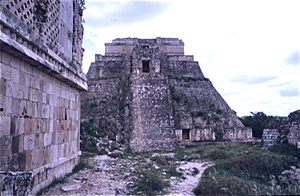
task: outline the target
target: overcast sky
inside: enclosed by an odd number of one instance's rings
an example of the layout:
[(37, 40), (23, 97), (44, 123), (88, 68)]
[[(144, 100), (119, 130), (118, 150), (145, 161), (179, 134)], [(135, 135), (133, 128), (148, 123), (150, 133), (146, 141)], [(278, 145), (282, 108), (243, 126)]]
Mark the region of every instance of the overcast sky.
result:
[(250, 115), (250, 112), (262, 111), (268, 115), (287, 116), (290, 112), (300, 109), (299, 89), (300, 75), (299, 57), (300, 35), (300, 1), (289, 1), (285, 0), (277, 1), (228, 1), (187, 1), (124, 1), (118, 2), (85, 0), (86, 4), (83, 17), (85, 21), (83, 46), (85, 50), (83, 61), (83, 69), (86, 74), (92, 61), (94, 63), (94, 54), (105, 54), (104, 43), (111, 43), (113, 39), (130, 37), (143, 38), (170, 37), (182, 39), (185, 44), (185, 55), (194, 55), (194, 60), (199, 62), (200, 67), (206, 77), (210, 79), (217, 90), (233, 110), (237, 112), (238, 116)]

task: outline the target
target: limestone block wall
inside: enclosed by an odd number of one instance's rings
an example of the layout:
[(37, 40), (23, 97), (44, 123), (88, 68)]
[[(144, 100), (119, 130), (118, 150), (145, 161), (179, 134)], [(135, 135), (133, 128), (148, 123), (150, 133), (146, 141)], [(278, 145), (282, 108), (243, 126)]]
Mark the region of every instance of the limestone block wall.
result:
[(125, 67), (124, 58), (119, 59), (121, 60), (112, 60), (104, 61), (100, 62), (94, 65), (94, 63), (92, 64), (90, 70), (92, 71), (88, 73), (90, 78), (106, 78), (121, 77), (123, 73), (126, 74), (126, 70), (123, 68)]
[(248, 141), (252, 140), (252, 129), (247, 127), (235, 127), (233, 128), (229, 128), (225, 129), (223, 134), (223, 138), (226, 139), (234, 141)]
[(135, 47), (132, 51), (132, 67), (131, 67), (133, 75), (134, 74), (138, 74), (143, 72), (143, 62), (148, 61), (149, 63), (149, 73), (160, 73), (160, 51), (158, 47), (152, 48)]
[(178, 39), (179, 38), (163, 38), (157, 37), (156, 40), (156, 42), (159, 47), (161, 52), (170, 55), (184, 55), (184, 45), (183, 41)]
[(96, 60), (90, 67), (88, 74), (88, 81), (89, 91), (80, 93), (82, 97), (81, 106), (82, 104), (81, 117), (81, 121), (89, 121), (93, 122), (95, 126), (102, 127), (108, 135), (110, 139), (126, 140), (125, 143), (128, 143), (128, 136), (125, 137), (126, 133), (124, 133), (125, 120), (129, 114), (123, 111), (128, 110), (128, 99), (129, 77), (127, 74), (126, 63), (126, 55), (114, 56), (106, 56), (96, 55)]
[(41, 188), (47, 185), (55, 178), (71, 171), (77, 161), (80, 154), (79, 143), (80, 103), (80, 91), (87, 90), (86, 76), (81, 71), (81, 60), (74, 63), (72, 56), (76, 47), (82, 47), (73, 43), (73, 30), (80, 31), (81, 24), (72, 23), (74, 17), (81, 17), (79, 13), (73, 9), (76, 2), (71, 0), (63, 1), (5, 1), (0, 1), (0, 107), (0, 189), (1, 195), (33, 195)]
[(292, 122), (290, 126), (290, 131), (288, 135), (287, 136), (288, 142), (293, 145), (298, 146), (296, 147), (300, 148), (300, 123), (298, 122)]
[[(172, 56), (173, 57), (169, 57), (162, 67), (164, 67), (165, 73), (169, 75), (171, 77), (169, 78), (174, 78), (187, 77), (199, 79), (205, 79), (201, 69), (199, 69), (199, 65), (198, 62), (192, 61), (191, 62), (189, 58), (183, 59), (181, 56), (177, 56), (177, 58), (175, 58)], [(170, 59), (176, 59), (174, 60), (168, 60)]]
[(278, 139), (279, 133), (277, 129), (265, 129), (263, 130), (262, 139), (264, 146), (271, 146), (275, 144), (277, 139)]
[(106, 43), (105, 46), (105, 55), (124, 54), (130, 54), (134, 48), (138, 45), (147, 47), (151, 48), (152, 46), (159, 47), (161, 52), (166, 53), (170, 55), (184, 55), (184, 45), (182, 41), (177, 38), (162, 38), (158, 37), (155, 39), (148, 39), (128, 38), (124, 38), (122, 39), (118, 38), (112, 41), (112, 43)]
[(94, 125), (104, 129), (110, 133), (109, 138), (115, 140), (117, 133), (121, 132), (122, 128), (121, 122), (121, 118), (119, 112), (122, 106), (119, 99), (120, 98), (119, 87), (123, 81), (122, 78), (102, 78), (104, 79), (92, 80), (88, 81), (89, 87), (89, 92), (82, 93), (82, 108), (81, 113), (82, 111), (81, 121), (90, 121), (94, 123)]
[[(24, 61), (17, 59), (16, 57), (1, 50), (1, 77), (0, 81), (1, 89), (1, 117), (1, 135), (0, 140), (1, 164), (1, 171), (24, 172), (31, 172), (34, 179), (35, 190), (48, 183), (56, 177), (71, 171), (77, 160), (79, 153), (79, 133), (80, 103), (79, 90), (53, 77), (47, 73)], [(60, 169), (55, 168), (59, 165)]]
[(216, 138), (215, 139), (215, 134), (211, 128), (204, 128), (202, 129), (196, 128), (195, 141), (200, 141), (211, 140), (215, 140)]
[(162, 150), (160, 149), (170, 150), (175, 148), (176, 144), (173, 121), (171, 103), (170, 105), (168, 82), (167, 78), (160, 74), (150, 73), (144, 73), (137, 75), (132, 75), (130, 79), (131, 80), (130, 93), (133, 94), (133, 99), (129, 109), (132, 111), (133, 129), (131, 136), (130, 146), (134, 149), (139, 151), (147, 149), (148, 150)]

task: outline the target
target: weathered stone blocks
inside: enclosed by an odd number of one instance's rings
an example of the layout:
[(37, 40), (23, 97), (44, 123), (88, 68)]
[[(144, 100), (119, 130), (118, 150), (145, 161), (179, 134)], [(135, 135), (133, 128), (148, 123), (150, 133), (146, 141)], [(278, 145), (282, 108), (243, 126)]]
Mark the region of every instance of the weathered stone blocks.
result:
[(174, 38), (139, 39), (135, 38), (115, 39), (112, 43), (106, 44), (106, 56), (96, 55), (95, 62), (91, 64), (88, 74), (90, 91), (82, 94), (82, 120), (89, 120), (98, 126), (111, 132), (110, 137), (123, 141), (132, 148), (139, 151), (148, 150), (174, 149), (177, 142), (221, 139), (240, 140), (247, 140), (252, 137), (252, 130), (245, 127), (215, 89), (212, 84), (203, 74), (197, 62), (194, 61), (192, 56), (184, 56), (183, 41)]
[[(22, 195), (35, 194), (38, 190), (52, 181), (55, 176), (59, 176), (71, 171), (78, 159), (80, 153), (78, 148), (79, 138), (80, 102), (79, 91), (87, 90), (86, 77), (81, 71), (82, 52), (81, 48), (83, 28), (82, 30), (80, 9), (75, 0), (45, 2), (1, 1), (0, 6), (1, 17), (0, 22), (1, 33), (0, 40), (0, 169), (0, 195)], [(36, 17), (33, 18), (32, 8), (37, 3), (47, 4), (47, 13), (58, 20), (51, 20), (51, 26), (45, 28), (42, 34), (38, 32), (40, 28), (32, 28), (34, 24), (39, 24)], [(63, 17), (63, 21), (73, 21), (60, 31), (56, 28), (62, 21), (58, 19), (58, 15), (68, 13), (67, 17)], [(14, 6), (21, 6), (25, 9), (24, 13), (31, 13), (24, 18), (21, 13), (16, 10)], [(58, 54), (58, 44), (63, 52)], [(69, 5), (68, 7), (60, 6), (63, 5)], [(74, 20), (78, 22), (73, 24)], [(73, 63), (76, 68), (71, 65)]]

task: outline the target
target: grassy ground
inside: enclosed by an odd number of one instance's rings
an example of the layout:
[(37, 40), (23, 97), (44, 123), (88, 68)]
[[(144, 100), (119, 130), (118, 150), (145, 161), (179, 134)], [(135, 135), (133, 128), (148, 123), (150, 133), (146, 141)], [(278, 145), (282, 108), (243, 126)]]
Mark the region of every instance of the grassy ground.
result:
[(197, 195), (266, 195), (270, 194), (274, 195), (283, 194), (299, 194), (300, 192), (299, 183), (289, 182), (288, 176), (284, 176), (283, 171), (291, 169), (291, 166), (299, 167), (300, 151), (292, 146), (283, 144), (274, 146), (266, 150), (259, 145), (245, 145), (231, 146), (220, 146), (214, 145), (193, 147), (189, 149), (185, 149), (177, 153), (179, 157), (185, 154), (192, 159), (208, 160), (213, 161), (215, 165), (207, 169), (202, 176), (198, 186), (192, 191)]
[[(162, 152), (136, 152), (129, 150), (124, 151), (118, 158), (123, 159), (134, 160), (136, 163), (134, 167), (134, 173), (131, 174), (135, 176), (133, 184), (128, 187), (130, 194), (139, 195), (160, 195), (165, 194), (166, 188), (170, 187), (170, 178), (175, 177), (181, 180), (185, 178), (181, 172), (176, 169), (179, 161), (190, 161), (213, 162), (213, 166), (205, 170), (198, 185), (193, 191), (197, 195), (280, 195), (288, 195), (292, 194), (296, 195), (300, 195), (300, 171), (298, 178), (295, 171), (299, 168), (300, 158), (300, 150), (293, 146), (286, 144), (275, 145), (265, 150), (260, 144), (253, 145), (251, 144), (227, 145), (217, 144), (215, 141), (205, 145), (188, 146), (176, 149), (174, 157), (162, 156)], [(97, 144), (99, 138), (102, 138), (105, 134), (102, 130), (94, 127), (88, 123), (82, 123), (81, 128), (81, 149), (86, 157), (102, 154), (106, 154), (107, 152), (102, 152)], [(74, 169), (73, 174), (88, 165), (83, 160)], [(64, 183), (65, 177), (56, 180), (50, 187), (58, 183)], [(194, 170), (191, 175), (195, 175), (200, 171)]]

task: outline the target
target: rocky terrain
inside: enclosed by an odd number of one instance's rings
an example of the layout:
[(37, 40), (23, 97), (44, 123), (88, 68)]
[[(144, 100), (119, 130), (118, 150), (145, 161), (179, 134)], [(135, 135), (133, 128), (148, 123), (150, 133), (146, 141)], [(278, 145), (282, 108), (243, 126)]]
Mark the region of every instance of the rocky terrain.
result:
[(70, 174), (57, 179), (50, 185), (46, 188), (40, 191), (38, 195), (259, 195), (300, 194), (300, 153), (296, 146), (286, 143), (276, 144), (266, 149), (261, 143), (242, 143), (226, 141), (193, 142), (181, 143), (172, 151), (149, 151), (137, 152), (125, 147), (125, 145), (109, 139), (108, 135), (105, 131), (85, 122), (81, 124), (81, 149), (83, 153), (80, 161)]
[[(140, 177), (139, 175), (144, 169), (149, 171), (154, 170), (159, 172), (159, 177), (168, 184), (162, 193), (165, 195), (193, 195), (192, 191), (197, 185), (202, 174), (206, 168), (212, 165), (212, 164), (205, 162), (179, 161), (175, 161), (175, 153), (148, 153), (146, 154), (137, 155), (112, 157), (107, 155), (100, 155), (86, 159), (86, 160), (92, 168), (82, 170), (74, 174), (67, 178), (65, 183), (56, 186), (43, 193), (43, 195), (112, 195), (141, 194), (144, 193), (135, 190), (138, 181)], [(167, 168), (171, 168), (176, 165), (176, 171), (171, 171)]]

